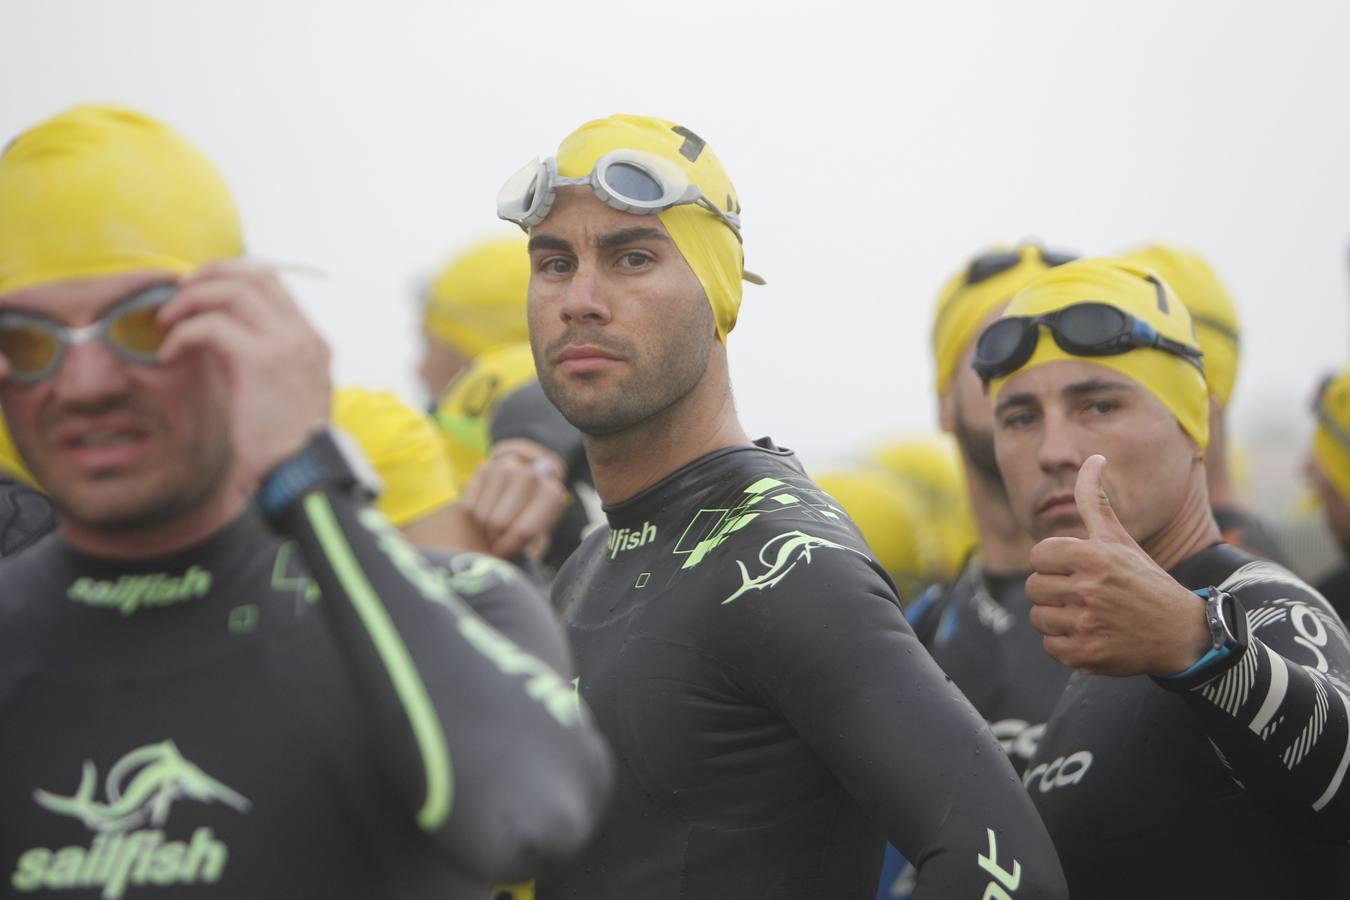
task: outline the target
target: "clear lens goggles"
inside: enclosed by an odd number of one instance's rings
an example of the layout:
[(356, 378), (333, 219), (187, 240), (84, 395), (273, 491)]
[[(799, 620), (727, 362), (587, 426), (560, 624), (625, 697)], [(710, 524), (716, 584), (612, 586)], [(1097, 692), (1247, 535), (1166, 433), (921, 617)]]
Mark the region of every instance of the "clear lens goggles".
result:
[(1086, 357), (1120, 355), (1137, 348), (1156, 348), (1176, 355), (1200, 368), (1201, 350), (1167, 338), (1146, 322), (1111, 305), (1098, 302), (1084, 302), (1042, 315), (999, 319), (984, 330), (977, 343), (972, 365), (984, 383), (1011, 374), (1031, 359), (1040, 338), (1040, 326), (1044, 325), (1062, 350), (1072, 355)]
[(565, 178), (558, 175), (556, 158), (530, 162), (508, 180), (497, 195), (498, 217), (527, 229), (538, 224), (546, 218), (555, 203), (557, 187), (589, 185), (598, 199), (615, 209), (632, 214), (655, 214), (679, 205), (695, 204), (717, 215), (741, 241), (740, 220), (737, 213), (721, 209), (691, 182), (680, 167), (654, 154), (628, 149), (617, 149), (602, 156), (589, 175), (579, 178)]
[(70, 346), (100, 339), (123, 359), (151, 366), (158, 362), (157, 354), (168, 333), (158, 320), (158, 309), (178, 293), (175, 284), (155, 284), (120, 300), (95, 322), (76, 328), (70, 328), (45, 317), (18, 311), (0, 311), (0, 352), (9, 364), (9, 379), (24, 384), (38, 383), (56, 372)]

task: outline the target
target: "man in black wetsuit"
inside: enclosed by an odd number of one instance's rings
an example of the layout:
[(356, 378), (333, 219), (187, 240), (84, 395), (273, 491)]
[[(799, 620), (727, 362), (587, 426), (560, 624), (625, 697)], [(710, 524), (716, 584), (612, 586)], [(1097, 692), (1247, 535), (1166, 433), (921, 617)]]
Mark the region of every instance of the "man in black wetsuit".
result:
[(331, 393), (328, 350), (273, 272), (242, 260), (239, 226), (229, 194), (214, 167), (172, 130), (129, 109), (79, 106), (19, 136), (0, 158), (0, 402), (20, 452), (58, 511), (59, 531), (2, 564), (0, 604), (0, 857), (7, 894), (94, 897), (482, 897), (492, 880), (518, 878), (575, 850), (597, 820), (607, 780), (607, 754), (567, 683), (569, 660), (561, 634), (525, 581), (497, 560), (465, 553), (432, 566), (367, 504), (361, 458), (326, 424)]
[(1047, 272), (1018, 294), (977, 343), (975, 363), (993, 398), (996, 452), (1013, 511), (1034, 539), (1027, 589), (1047, 653), (1076, 670), (1053, 713), (1024, 781), (1054, 836), (1074, 898), (1304, 898), (1342, 896), (1350, 882), (1350, 789), (1344, 778), (1350, 759), (1350, 639), (1326, 600), (1286, 570), (1223, 543), (1208, 502), (1204, 464), (1210, 403), (1191, 321), (1182, 303), (1154, 273), (1115, 261), (1082, 259)]
[(620, 759), (614, 801), (595, 841), (571, 864), (546, 870), (537, 881), (539, 898), (628, 898), (872, 898), (885, 835), (919, 864), (917, 897), (1064, 897), (1058, 863), (1025, 793), (984, 722), (933, 664), (903, 619), (893, 587), (839, 507), (812, 484), (790, 452), (744, 436), (731, 402), (725, 339), (735, 322), (744, 270), (735, 190), (712, 150), (691, 130), (654, 117), (616, 116), (584, 125), (564, 141), (556, 157), (523, 169), (499, 194), (499, 214), (529, 228), (532, 271), (528, 309), (537, 369), (547, 396), (581, 432), (610, 528), (589, 537), (559, 573), (553, 588), (577, 656), (578, 688)]

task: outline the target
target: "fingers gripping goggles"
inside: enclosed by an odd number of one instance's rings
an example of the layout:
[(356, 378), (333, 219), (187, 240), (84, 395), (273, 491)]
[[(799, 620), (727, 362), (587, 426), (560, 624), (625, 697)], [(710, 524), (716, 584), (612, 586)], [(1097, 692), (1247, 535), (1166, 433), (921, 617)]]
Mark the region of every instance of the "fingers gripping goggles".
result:
[(1069, 354), (1086, 357), (1120, 355), (1137, 348), (1155, 348), (1177, 355), (1201, 369), (1201, 353), (1199, 349), (1163, 336), (1147, 322), (1106, 303), (1084, 302), (1038, 316), (1002, 318), (990, 325), (980, 336), (971, 365), (984, 383), (1012, 374), (1030, 360), (1038, 343), (1041, 324), (1047, 328), (1060, 348)]
[(738, 212), (721, 209), (694, 184), (680, 167), (657, 155), (637, 150), (618, 149), (601, 156), (588, 176), (567, 179), (558, 174), (556, 158), (532, 161), (510, 178), (500, 190), (497, 199), (498, 217), (527, 229), (545, 220), (554, 204), (558, 187), (589, 185), (598, 199), (615, 209), (632, 214), (655, 214), (682, 204), (695, 204), (716, 215), (742, 240)]
[(159, 322), (157, 310), (177, 294), (177, 285), (157, 284), (136, 292), (118, 301), (97, 320), (85, 326), (71, 328), (42, 316), (15, 310), (0, 311), (0, 352), (9, 364), (9, 379), (22, 384), (32, 384), (42, 381), (56, 372), (70, 346), (100, 339), (123, 359), (150, 366), (158, 362), (157, 354), (167, 335), (167, 330)]

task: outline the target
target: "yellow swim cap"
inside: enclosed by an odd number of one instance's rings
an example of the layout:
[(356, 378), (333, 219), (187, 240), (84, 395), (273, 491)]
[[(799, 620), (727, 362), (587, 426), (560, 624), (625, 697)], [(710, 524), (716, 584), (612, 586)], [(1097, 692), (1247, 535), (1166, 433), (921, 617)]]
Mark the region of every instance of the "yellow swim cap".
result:
[(472, 357), (493, 346), (529, 340), (525, 307), (530, 274), (529, 258), (524, 236), (485, 239), (453, 257), (435, 276), (430, 285), (423, 317), (424, 326), (435, 336)]
[(241, 256), (243, 249), (240, 224), (234, 203), (222, 176), (205, 157), (172, 129), (135, 111), (108, 106), (77, 106), (19, 135), (0, 156), (0, 295), (38, 284), (149, 269), (187, 273), (211, 261)]
[[(740, 204), (732, 182), (711, 148), (694, 133), (667, 120), (644, 116), (618, 115), (584, 124), (565, 139), (557, 151), (558, 172), (562, 177), (579, 178), (589, 175), (602, 155), (621, 148), (653, 153), (679, 166), (710, 201), (728, 212), (740, 213)], [(724, 342), (736, 323), (742, 296), (742, 279), (745, 273), (743, 248), (732, 230), (710, 211), (691, 204), (676, 206), (658, 214), (676, 246), (700, 282), (711, 305), (719, 338)]]
[(477, 356), (470, 365), (452, 380), (443, 394), (435, 413), (435, 420), (441, 426), (455, 484), (461, 490), (467, 485), (475, 470), (487, 459), (491, 441), (490, 432), (492, 415), (499, 401), (536, 377), (532, 352), (529, 343), (516, 343), (491, 349)]
[[(1034, 244), (1024, 244), (1014, 248), (994, 248), (976, 257), (948, 280), (939, 295), (931, 337), (936, 366), (936, 383), (939, 396), (946, 391), (968, 346), (976, 337), (981, 326), (994, 310), (1008, 301), (1029, 282), (1051, 267), (1042, 248)], [(983, 258), (1002, 253), (1020, 256), (1020, 261), (987, 277), (979, 278), (973, 270)]]
[(355, 439), (382, 481), (383, 490), (375, 505), (393, 525), (402, 526), (454, 501), (458, 496), (451, 479), (450, 463), (442, 440), (430, 418), (407, 405), (391, 392), (345, 387), (334, 391), (333, 421)]
[(1345, 438), (1350, 438), (1350, 369), (1332, 378), (1320, 392), (1317, 405), (1318, 421), (1313, 440), (1313, 453), (1317, 464), (1342, 498), (1350, 502), (1350, 445)]
[(979, 541), (955, 441), (947, 434), (893, 441), (876, 448), (871, 455), (873, 462), (886, 472), (902, 481), (919, 501), (930, 537), (926, 552), (933, 570), (933, 582), (953, 579)]
[(921, 548), (920, 534), (926, 527), (924, 512), (919, 501), (901, 481), (888, 473), (876, 470), (858, 469), (820, 474), (813, 478), (816, 484), (839, 503), (862, 533), (877, 560), (891, 576), (922, 580), (929, 572)]
[[(1143, 320), (1167, 338), (1195, 348), (1197, 344), (1189, 312), (1167, 285), (1147, 270), (1112, 259), (1083, 259), (1049, 270), (1016, 295), (1001, 318), (1041, 315), (1083, 302), (1102, 302)], [(1147, 388), (1172, 412), (1185, 432), (1203, 449), (1208, 445), (1209, 393), (1201, 369), (1180, 357), (1158, 348), (1136, 348), (1120, 355), (1081, 357), (1063, 351), (1043, 326), (1034, 353), (1018, 372), (1052, 361), (1073, 360), (1086, 362), (1119, 372)], [(1001, 389), (1014, 374), (989, 382), (990, 399), (996, 403)]]
[(35, 479), (14, 444), (5, 418), (0, 414), (0, 471), (16, 478), (29, 486), (40, 490)]
[(1204, 361), (1205, 377), (1210, 389), (1222, 407), (1227, 407), (1235, 385), (1239, 363), (1241, 330), (1237, 309), (1225, 286), (1207, 262), (1196, 254), (1170, 245), (1157, 244), (1134, 250), (1120, 257), (1124, 261), (1156, 273), (1172, 288), (1190, 313)]

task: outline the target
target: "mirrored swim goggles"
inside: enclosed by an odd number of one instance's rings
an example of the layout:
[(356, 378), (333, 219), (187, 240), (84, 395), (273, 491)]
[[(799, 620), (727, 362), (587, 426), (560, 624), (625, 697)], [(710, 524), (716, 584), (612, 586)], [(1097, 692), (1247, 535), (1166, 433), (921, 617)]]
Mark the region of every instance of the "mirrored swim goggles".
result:
[(1087, 357), (1120, 355), (1138, 348), (1155, 348), (1181, 357), (1203, 371), (1200, 349), (1163, 336), (1149, 323), (1106, 303), (1090, 301), (1069, 306), (1043, 315), (1003, 318), (991, 324), (979, 337), (971, 365), (986, 385), (992, 380), (1012, 374), (1030, 360), (1037, 346), (1042, 324), (1048, 329), (1059, 347), (1071, 355)]
[(549, 157), (543, 161), (533, 160), (511, 177), (499, 191), (497, 199), (498, 217), (527, 229), (544, 221), (554, 204), (558, 187), (589, 185), (598, 199), (614, 209), (633, 214), (655, 214), (679, 205), (694, 204), (711, 212), (724, 222), (742, 243), (739, 214), (721, 209), (694, 184), (679, 166), (655, 154), (631, 149), (616, 149), (600, 157), (589, 175), (578, 178), (566, 178), (558, 174), (556, 157)]
[(9, 363), (9, 379), (22, 384), (34, 384), (47, 378), (57, 371), (70, 347), (98, 339), (122, 358), (143, 365), (155, 365), (158, 361), (157, 354), (169, 332), (158, 320), (158, 309), (178, 293), (176, 284), (159, 283), (140, 290), (118, 301), (95, 321), (87, 325), (71, 328), (43, 316), (15, 310), (0, 310), (0, 353)]

